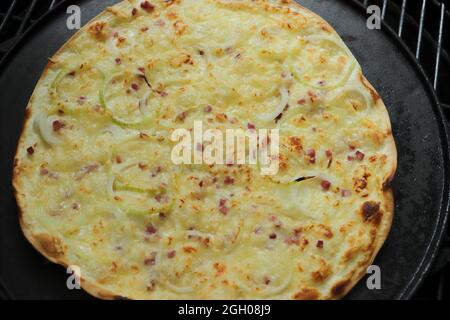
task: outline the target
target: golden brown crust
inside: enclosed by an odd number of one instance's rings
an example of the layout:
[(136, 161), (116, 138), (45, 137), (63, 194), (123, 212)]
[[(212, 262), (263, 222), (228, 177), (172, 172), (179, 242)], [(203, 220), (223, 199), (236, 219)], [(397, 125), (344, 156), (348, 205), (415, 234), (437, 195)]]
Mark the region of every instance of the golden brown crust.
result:
[(320, 294), (318, 290), (314, 288), (303, 288), (299, 290), (293, 297), (294, 300), (315, 300), (319, 299), (320, 295)]
[(62, 258), (64, 256), (65, 252), (64, 246), (59, 238), (43, 233), (45, 234), (41, 234), (35, 235), (35, 237), (41, 250), (42, 251), (46, 253), (46, 255), (56, 259)]
[[(346, 277), (338, 281), (333, 285), (330, 294), (322, 297), (318, 290), (313, 288), (302, 288), (294, 295), (293, 299), (306, 300), (315, 300), (320, 298), (339, 299), (346, 295), (360, 280), (366, 273), (367, 267), (372, 264), (377, 254), (388, 236), (392, 223), (394, 211), (394, 201), (393, 194), (390, 184), (395, 174), (397, 166), (397, 152), (391, 129), (390, 129), (387, 139), (388, 149), (387, 153), (394, 160), (387, 176), (385, 179), (383, 194), (384, 198), (383, 204), (384, 208), (382, 216), (379, 221), (377, 235), (373, 245), (371, 254), (366, 263)], [(26, 238), (33, 246), (38, 251), (49, 260), (57, 264), (67, 267), (68, 265), (64, 258), (64, 246), (60, 239), (51, 236), (47, 234), (33, 234), (30, 228), (25, 222), (23, 212), (27, 210), (25, 195), (20, 193), (21, 188), (19, 178), (20, 168), (19, 155), (19, 151), (25, 148), (23, 134), (21, 134), (14, 163), (13, 184), (15, 196), (18, 204), (19, 219), (22, 230)], [(102, 299), (116, 300), (129, 299), (104, 289), (94, 281), (88, 279), (82, 278), (82, 288), (92, 295)], [(64, 49), (86, 29), (91, 27), (91, 22), (100, 18), (107, 12), (103, 12), (94, 18), (82, 29), (68, 40), (66, 44), (61, 47), (46, 66), (40, 78), (39, 82), (45, 77), (53, 63)], [(390, 120), (385, 105), (377, 92), (364, 76), (361, 76), (361, 81), (369, 90), (376, 105), (384, 115), (385, 122), (390, 124)], [(33, 94), (25, 113), (25, 117), (22, 132), (31, 125), (31, 121)], [(331, 33), (334, 29), (325, 21), (314, 13), (295, 2), (282, 0), (282, 3), (292, 3), (315, 16), (323, 22), (324, 28), (329, 29)], [(94, 28), (94, 31), (101, 36), (101, 30)]]

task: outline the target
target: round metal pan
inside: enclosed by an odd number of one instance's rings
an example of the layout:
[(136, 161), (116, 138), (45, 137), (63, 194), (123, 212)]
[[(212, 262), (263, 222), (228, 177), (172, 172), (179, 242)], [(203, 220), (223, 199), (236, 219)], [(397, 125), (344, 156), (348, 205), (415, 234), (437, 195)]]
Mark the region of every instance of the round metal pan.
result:
[[(381, 290), (368, 290), (365, 278), (352, 290), (346, 299), (403, 299), (410, 298), (425, 276), (435, 256), (446, 225), (449, 206), (449, 145), (443, 116), (432, 88), (423, 71), (403, 44), (385, 24), (381, 30), (369, 30), (366, 26), (366, 16), (361, 5), (351, 0), (301, 0), (300, 3), (318, 13), (334, 26), (360, 62), (368, 79), (378, 90), (389, 110), (399, 154), (399, 166), (393, 185), (395, 192), (395, 217), (391, 233), (375, 262), (381, 269)], [(81, 7), (83, 24), (118, 0), (92, 1), (77, 1), (67, 1), (48, 14), (29, 30), (3, 60), (0, 69), (0, 204), (0, 280), (5, 298), (22, 299), (63, 299), (90, 298), (83, 290), (68, 290), (66, 284), (67, 275), (64, 269), (48, 262), (28, 244), (19, 228), (16, 205), (11, 186), (13, 159), (24, 116), (24, 110), (48, 58), (74, 33), (66, 28), (66, 6), (73, 2)]]

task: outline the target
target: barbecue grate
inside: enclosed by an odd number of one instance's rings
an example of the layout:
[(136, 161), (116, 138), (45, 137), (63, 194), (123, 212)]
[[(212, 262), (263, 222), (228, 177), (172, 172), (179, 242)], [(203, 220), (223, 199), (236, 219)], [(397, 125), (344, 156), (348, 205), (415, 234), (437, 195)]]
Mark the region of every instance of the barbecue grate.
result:
[[(450, 118), (450, 91), (447, 87), (450, 83), (450, 32), (447, 31), (450, 25), (450, 0), (356, 0), (366, 7), (370, 5), (378, 5), (382, 10), (382, 18), (390, 28), (394, 30), (415, 56), (426, 72), (438, 95), (442, 106), (449, 120)], [(0, 4), (0, 60), (17, 40), (20, 35), (40, 17), (64, 0), (2, 0)], [(448, 299), (450, 295), (450, 230), (448, 230), (441, 252), (436, 261), (432, 273), (416, 295), (416, 299)]]

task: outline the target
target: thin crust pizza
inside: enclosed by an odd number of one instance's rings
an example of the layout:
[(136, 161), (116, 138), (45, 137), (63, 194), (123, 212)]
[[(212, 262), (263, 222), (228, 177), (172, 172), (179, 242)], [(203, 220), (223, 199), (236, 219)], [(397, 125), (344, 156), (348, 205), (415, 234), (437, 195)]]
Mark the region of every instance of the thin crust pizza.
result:
[[(92, 295), (104, 299), (337, 299), (343, 297), (363, 276), (387, 237), (392, 221), (394, 204), (390, 183), (396, 171), (397, 155), (389, 117), (383, 101), (363, 75), (360, 65), (332, 27), (321, 18), (293, 1), (243, 0), (127, 0), (107, 9), (78, 32), (50, 59), (29, 102), (15, 161), (13, 182), (20, 211), (21, 228), (29, 242), (50, 261), (65, 266), (77, 266), (81, 273), (82, 287)], [(201, 121), (205, 129), (279, 130), (278, 172), (273, 175), (261, 175), (260, 164), (177, 164), (170, 160), (176, 143), (171, 138), (176, 129), (193, 130), (196, 121)], [(202, 151), (206, 146), (195, 145), (192, 152)]]

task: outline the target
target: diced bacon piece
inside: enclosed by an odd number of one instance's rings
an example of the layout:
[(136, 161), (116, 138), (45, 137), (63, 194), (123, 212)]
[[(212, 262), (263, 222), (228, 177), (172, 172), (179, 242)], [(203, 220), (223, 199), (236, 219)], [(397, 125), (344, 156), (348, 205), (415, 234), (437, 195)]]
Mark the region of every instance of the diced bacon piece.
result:
[(315, 149), (311, 149), (307, 150), (306, 154), (309, 158), (309, 162), (312, 164), (315, 164), (316, 162), (316, 153)]
[(328, 191), (329, 190), (331, 186), (331, 182), (330, 182), (326, 180), (322, 180), (321, 185), (321, 186), (324, 191)]
[(363, 161), (365, 157), (365, 154), (360, 151), (356, 151), (355, 156), (355, 158), (359, 161)]
[(157, 229), (152, 225), (148, 225), (146, 228), (146, 233), (150, 235), (152, 235), (156, 233), (157, 231)]
[(58, 132), (65, 127), (65, 123), (62, 121), (56, 120), (52, 123), (53, 131)]
[(145, 1), (141, 3), (140, 6), (143, 10), (149, 13), (153, 12), (155, 8), (155, 6), (148, 1)]
[(226, 185), (230, 185), (234, 184), (235, 180), (233, 177), (227, 176), (226, 178), (225, 176), (224, 183)]
[(222, 214), (227, 215), (229, 208), (225, 205), (227, 204), (227, 200), (225, 199), (220, 199), (219, 204), (219, 210)]

